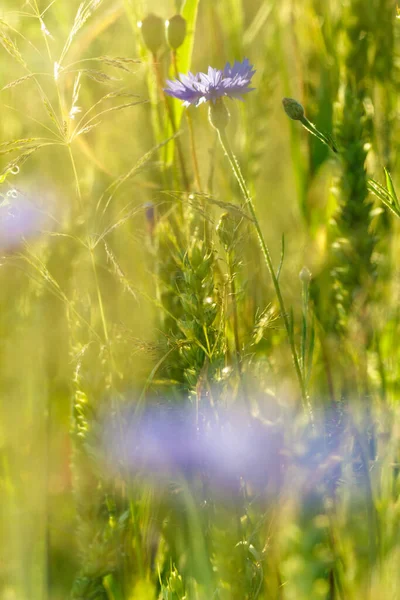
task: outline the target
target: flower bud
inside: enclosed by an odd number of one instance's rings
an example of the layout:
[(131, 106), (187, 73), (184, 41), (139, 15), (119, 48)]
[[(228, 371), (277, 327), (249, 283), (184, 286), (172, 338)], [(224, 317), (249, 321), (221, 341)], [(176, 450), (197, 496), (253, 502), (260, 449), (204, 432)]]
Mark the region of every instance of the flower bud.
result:
[(304, 118), (305, 114), (303, 106), (299, 102), (294, 99), (290, 98), (283, 98), (282, 102), (284, 109), (286, 113), (291, 119), (296, 120), (300, 120)]
[(312, 275), (310, 271), (307, 267), (304, 266), (301, 270), (299, 274), (299, 277), (302, 283), (309, 284), (311, 280)]
[(185, 39), (186, 35), (186, 21), (181, 15), (177, 14), (170, 19), (165, 22), (166, 28), (166, 32), (167, 42), (171, 49), (175, 50), (180, 47), (183, 43)]
[(165, 40), (164, 24), (161, 18), (151, 13), (140, 22), (139, 21), (138, 25), (141, 30), (145, 46), (155, 55), (159, 49), (163, 44)]
[(218, 98), (214, 101), (210, 102), (209, 107), (209, 122), (215, 129), (220, 130), (224, 130), (228, 124), (230, 116), (230, 114), (223, 101), (221, 98)]

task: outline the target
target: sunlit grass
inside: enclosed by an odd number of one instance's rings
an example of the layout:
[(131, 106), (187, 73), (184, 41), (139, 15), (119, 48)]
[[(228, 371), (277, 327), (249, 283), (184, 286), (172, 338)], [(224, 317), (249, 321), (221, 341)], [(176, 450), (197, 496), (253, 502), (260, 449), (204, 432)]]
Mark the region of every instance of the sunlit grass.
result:
[[(1, 419), (0, 424), (0, 599), (208, 600), (397, 598), (399, 586), (400, 518), (399, 490), (398, 221), (398, 21), (393, 3), (342, 2), (250, 0), (142, 2), (6, 0), (0, 9), (0, 336)], [(254, 88), (242, 103), (225, 99), (230, 115), (225, 125), (210, 126), (207, 105), (187, 108), (163, 92), (167, 79), (246, 59), (255, 65)]]

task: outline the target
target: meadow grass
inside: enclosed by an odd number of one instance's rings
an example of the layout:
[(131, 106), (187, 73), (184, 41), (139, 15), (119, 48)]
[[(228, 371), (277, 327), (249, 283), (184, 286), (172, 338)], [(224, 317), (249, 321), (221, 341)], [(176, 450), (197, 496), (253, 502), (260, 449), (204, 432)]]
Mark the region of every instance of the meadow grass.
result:
[[(400, 212), (397, 171), (399, 131), (397, 110), (399, 33), (398, 11), (393, 1), (269, 0), (164, 0), (82, 0), (4, 0), (0, 10), (0, 377), (1, 399), (0, 442), (0, 600), (245, 600), (320, 600), (397, 599), (400, 595), (400, 488), (398, 259)], [(251, 92), (239, 101), (185, 107), (165, 93), (167, 79), (248, 58), (255, 68)]]

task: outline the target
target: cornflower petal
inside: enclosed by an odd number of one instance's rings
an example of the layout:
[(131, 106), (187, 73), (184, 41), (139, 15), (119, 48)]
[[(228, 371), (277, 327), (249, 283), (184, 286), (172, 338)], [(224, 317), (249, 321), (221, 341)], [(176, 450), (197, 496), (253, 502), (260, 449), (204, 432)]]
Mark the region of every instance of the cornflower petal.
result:
[(169, 80), (166, 82), (168, 87), (164, 90), (166, 94), (182, 101), (184, 106), (194, 105), (198, 106), (203, 103), (209, 101), (215, 102), (218, 98), (224, 97), (228, 97), (232, 99), (243, 100), (242, 95), (256, 89), (249, 87), (255, 71), (247, 58), (241, 62), (235, 61), (232, 67), (227, 63), (223, 70), (220, 70), (209, 66), (207, 73), (200, 72), (195, 74), (190, 72), (186, 75), (180, 74), (179, 79)]

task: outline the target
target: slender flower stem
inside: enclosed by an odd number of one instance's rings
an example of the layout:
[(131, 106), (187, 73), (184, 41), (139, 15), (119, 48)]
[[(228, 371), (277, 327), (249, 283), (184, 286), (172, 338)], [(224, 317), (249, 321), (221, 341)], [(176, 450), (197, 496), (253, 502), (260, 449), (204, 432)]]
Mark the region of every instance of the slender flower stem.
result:
[(235, 156), (232, 151), (224, 129), (221, 128), (217, 130), (220, 143), (228, 159), (241, 190), (247, 206), (253, 219), (259, 241), (265, 260), (266, 264), (272, 280), (287, 334), (291, 350), (294, 365), (300, 388), (303, 405), (304, 409), (308, 409), (311, 418), (312, 412), (309, 403), (305, 384), (303, 378), (297, 351), (292, 330), (277, 277), (272, 262), (269, 250), (264, 238), (256, 213), (254, 205), (238, 163)]
[(199, 168), (196, 149), (194, 131), (192, 118), (189, 112), (190, 111), (186, 111), (186, 118), (188, 125), (190, 142), (192, 159), (193, 165), (194, 174), (196, 186), (199, 192), (202, 192), (202, 187)]
[[(173, 132), (175, 134), (177, 133), (177, 129), (173, 112), (166, 96), (163, 90), (163, 82), (162, 75), (160, 71), (159, 64), (155, 56), (153, 54), (153, 65), (156, 76), (158, 86), (160, 95), (163, 99), (168, 117), (170, 121)], [(190, 187), (185, 164), (185, 161), (181, 144), (179, 139), (176, 137), (175, 142), (176, 146), (180, 165), (183, 184), (186, 191), (189, 191)]]
[[(103, 302), (99, 283), (97, 269), (94, 254), (89, 232), (87, 230), (87, 243), (90, 255), (93, 273), (98, 300), (100, 313), (105, 341), (109, 351), (109, 339), (108, 330)], [(80, 208), (83, 214), (83, 205), (79, 179), (74, 158), (70, 144), (68, 148), (76, 186), (76, 190)]]
[(329, 147), (334, 153), (339, 153), (333, 141), (316, 128), (316, 126), (312, 123), (305, 117), (305, 116), (299, 119), (303, 126), (309, 133), (313, 135), (323, 143)]
[(235, 359), (239, 381), (240, 390), (242, 398), (245, 404), (250, 408), (249, 400), (247, 392), (245, 379), (243, 376), (241, 346), (239, 332), (239, 324), (237, 300), (234, 266), (234, 258), (232, 249), (227, 249), (227, 254), (228, 274), (230, 285), (230, 294), (232, 309), (234, 342), (235, 350)]
[(238, 316), (237, 305), (236, 292), (235, 277), (233, 261), (232, 250), (228, 250), (227, 253), (228, 273), (230, 284), (230, 292), (232, 305), (233, 321), (233, 329), (235, 348), (235, 352), (238, 372), (240, 379), (242, 378), (241, 357), (241, 353), (239, 333)]
[[(190, 141), (192, 159), (195, 182), (199, 192), (202, 192), (202, 187), (199, 168), (196, 149), (192, 118), (189, 111), (185, 111), (186, 113), (186, 118), (188, 125)], [(179, 75), (177, 61), (177, 54), (176, 50), (172, 50), (172, 61), (176, 78), (179, 78)]]

